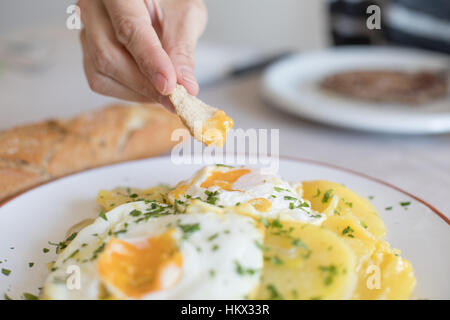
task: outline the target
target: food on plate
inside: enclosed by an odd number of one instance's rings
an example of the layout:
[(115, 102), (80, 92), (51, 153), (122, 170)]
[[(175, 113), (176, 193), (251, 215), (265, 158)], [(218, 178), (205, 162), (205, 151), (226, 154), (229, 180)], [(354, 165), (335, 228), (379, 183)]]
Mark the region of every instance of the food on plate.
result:
[[(99, 191), (97, 201), (102, 210), (94, 221), (69, 235), (43, 287), (42, 298), (49, 299), (407, 299), (416, 284), (411, 264), (384, 240), (385, 227), (375, 208), (368, 201), (342, 185), (322, 180), (291, 183), (255, 168), (212, 165), (199, 170), (190, 178), (170, 187), (162, 185), (146, 189), (122, 188)], [(74, 265), (79, 266), (82, 275), (80, 291), (67, 288), (67, 268)]]
[[(219, 299), (237, 299), (252, 295), (257, 288), (263, 263), (262, 252), (254, 243), (262, 243), (263, 231), (252, 218), (236, 214), (198, 213), (180, 214), (167, 205), (151, 202), (139, 201), (122, 205), (110, 211), (82, 230), (77, 235), (59, 256), (44, 286), (43, 297), (54, 299), (196, 299), (200, 298)], [(74, 264), (80, 266), (81, 281), (80, 290), (71, 290), (67, 288), (65, 280), (67, 267)], [(245, 276), (235, 271), (238, 267), (246, 271)]]
[(330, 75), (321, 81), (320, 86), (328, 91), (342, 95), (349, 98), (354, 98), (377, 102), (388, 102), (419, 105), (439, 99), (446, 98), (448, 91), (448, 81), (446, 77), (434, 72), (425, 71), (415, 72), (409, 72), (389, 70), (360, 70), (356, 71), (345, 71)]
[(23, 126), (0, 132), (0, 200), (13, 195), (26, 189), (55, 178), (86, 169), (117, 162), (153, 156), (167, 152), (178, 141), (170, 141), (173, 130), (184, 127), (177, 117), (158, 105), (143, 105), (114, 105), (95, 111), (88, 112), (71, 119), (50, 120), (40, 123)]
[(190, 131), (193, 137), (206, 145), (215, 145), (220, 148), (224, 145), (228, 131), (232, 129), (233, 125), (233, 121), (230, 117), (226, 115), (224, 111), (217, 109), (206, 104), (197, 98), (189, 94), (183, 86), (177, 85), (173, 92), (168, 96), (174, 106), (177, 113)]

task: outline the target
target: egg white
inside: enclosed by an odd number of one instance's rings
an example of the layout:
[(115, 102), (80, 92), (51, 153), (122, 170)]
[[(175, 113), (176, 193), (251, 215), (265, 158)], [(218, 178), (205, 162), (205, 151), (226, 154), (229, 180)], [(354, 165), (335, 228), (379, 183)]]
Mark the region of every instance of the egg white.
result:
[[(186, 214), (170, 214), (152, 217), (138, 221), (147, 211), (152, 210), (151, 203), (141, 201), (121, 205), (105, 214), (106, 220), (100, 216), (90, 225), (81, 230), (59, 256), (43, 287), (43, 299), (98, 299), (102, 294), (100, 287), (105, 287), (97, 268), (99, 249), (113, 237), (132, 243), (162, 234), (170, 228), (175, 228), (174, 237), (183, 258), (181, 278), (170, 288), (146, 294), (141, 299), (243, 299), (257, 288), (263, 263), (262, 250), (257, 246), (263, 242), (262, 232), (251, 218), (235, 214), (200, 213)], [(67, 284), (71, 275), (67, 273), (71, 266), (79, 267), (81, 278), (81, 285), (79, 289), (70, 289)], [(113, 298), (130, 299), (117, 288), (105, 285)], [(198, 230), (186, 235), (181, 226), (198, 224)], [(143, 213), (138, 217), (129, 214), (135, 209)]]
[[(232, 207), (241, 205), (258, 198), (264, 198), (271, 202), (271, 210), (267, 212), (259, 212), (253, 209), (251, 214), (272, 219), (292, 219), (311, 224), (320, 225), (325, 218), (325, 215), (313, 211), (308, 201), (301, 198), (301, 192), (297, 191), (297, 186), (283, 180), (279, 176), (272, 174), (262, 174), (261, 170), (257, 169), (249, 169), (250, 173), (243, 175), (233, 183), (233, 191), (224, 190), (217, 186), (213, 186), (205, 188), (200, 185), (215, 171), (226, 172), (243, 168), (220, 166), (214, 165), (205, 167), (194, 174), (192, 178), (182, 182), (180, 185), (189, 186), (183, 194), (181, 198), (186, 202), (186, 195), (188, 199), (200, 199), (203, 201), (208, 201), (208, 193), (212, 192), (216, 193), (217, 200), (213, 205), (224, 207)], [(176, 199), (172, 193), (168, 196), (172, 203)]]

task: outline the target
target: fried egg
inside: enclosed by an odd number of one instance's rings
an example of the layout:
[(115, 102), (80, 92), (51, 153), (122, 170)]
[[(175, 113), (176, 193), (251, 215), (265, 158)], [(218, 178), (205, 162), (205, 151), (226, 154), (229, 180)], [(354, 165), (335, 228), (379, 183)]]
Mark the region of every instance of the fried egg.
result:
[(257, 289), (263, 264), (262, 250), (257, 246), (263, 242), (263, 232), (252, 218), (236, 214), (223, 214), (210, 212), (187, 214), (175, 214), (170, 212), (170, 206), (150, 201), (139, 201), (122, 205), (100, 216), (90, 225), (81, 230), (59, 256), (52, 269), (44, 285), (42, 297), (46, 299), (240, 299), (251, 296)]
[[(169, 199), (173, 204), (176, 200), (185, 201), (197, 199), (219, 207), (233, 207), (242, 214), (245, 211), (256, 217), (276, 219), (290, 219), (318, 225), (324, 220), (325, 216), (312, 210), (309, 202), (301, 198), (301, 188), (287, 182), (273, 174), (263, 174), (261, 170), (241, 167), (233, 167), (221, 165), (206, 166), (196, 173), (191, 179), (181, 182), (169, 194)], [(244, 205), (245, 209), (237, 208)]]

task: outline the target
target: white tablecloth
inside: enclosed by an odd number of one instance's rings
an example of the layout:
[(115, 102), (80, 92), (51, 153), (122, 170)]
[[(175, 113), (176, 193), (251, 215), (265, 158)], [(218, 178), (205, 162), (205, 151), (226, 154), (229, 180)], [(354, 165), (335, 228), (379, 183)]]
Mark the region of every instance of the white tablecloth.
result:
[[(259, 79), (257, 75), (225, 82), (218, 85), (201, 88), (200, 98), (215, 106), (222, 108), (235, 119), (235, 127), (248, 128), (280, 128), (280, 154), (323, 161), (356, 170), (391, 183), (429, 202), (450, 217), (450, 135), (426, 136), (399, 136), (363, 133), (328, 127), (302, 120), (274, 109), (261, 100), (259, 93)], [(52, 117), (72, 116), (80, 112), (99, 107), (113, 100), (90, 92), (83, 74), (80, 51), (77, 39), (77, 32), (66, 30), (52, 30), (42, 31), (30, 30), (14, 38), (26, 41), (14, 44), (10, 40), (0, 39), (0, 129)], [(22, 59), (20, 54), (10, 54), (19, 51), (32, 52)], [(23, 48), (25, 42), (28, 47)]]

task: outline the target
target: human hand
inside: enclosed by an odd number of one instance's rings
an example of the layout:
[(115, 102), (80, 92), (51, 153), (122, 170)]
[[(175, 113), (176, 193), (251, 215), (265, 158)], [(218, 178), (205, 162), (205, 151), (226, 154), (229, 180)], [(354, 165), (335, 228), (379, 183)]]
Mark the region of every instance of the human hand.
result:
[(80, 34), (83, 53), (84, 69), (90, 88), (98, 93), (126, 100), (145, 102), (162, 102), (168, 109), (174, 110), (167, 97), (178, 83), (184, 86), (190, 94), (197, 95), (199, 88), (194, 75), (194, 53), (197, 41), (205, 27), (208, 18), (202, 0), (81, 0), (78, 2), (84, 27)]

